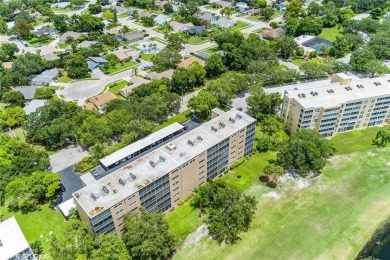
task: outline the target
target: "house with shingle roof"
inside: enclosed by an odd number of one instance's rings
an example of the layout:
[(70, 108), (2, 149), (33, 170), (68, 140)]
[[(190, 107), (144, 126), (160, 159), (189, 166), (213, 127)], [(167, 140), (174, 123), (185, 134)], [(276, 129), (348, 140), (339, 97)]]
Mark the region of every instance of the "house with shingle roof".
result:
[(184, 60), (177, 64), (175, 65), (179, 68), (185, 68), (189, 67), (192, 63), (197, 62), (202, 66), (204, 67), (205, 65), (205, 61), (202, 60), (196, 57), (192, 56)]
[(62, 36), (61, 34), (60, 41), (61, 42), (65, 42), (68, 38), (72, 38), (73, 40), (77, 40), (82, 34), (82, 33), (70, 31), (67, 32), (65, 32)]
[(160, 14), (158, 15), (153, 19), (156, 25), (161, 26), (172, 21), (172, 18), (166, 15)]
[(195, 26), (190, 22), (186, 23), (182, 23), (174, 21), (171, 21), (169, 24), (174, 32), (182, 32), (191, 28)]
[(285, 31), (283, 29), (279, 28), (274, 28), (276, 29), (266, 29), (264, 30), (260, 33), (262, 37), (268, 39), (275, 40), (285, 35)]

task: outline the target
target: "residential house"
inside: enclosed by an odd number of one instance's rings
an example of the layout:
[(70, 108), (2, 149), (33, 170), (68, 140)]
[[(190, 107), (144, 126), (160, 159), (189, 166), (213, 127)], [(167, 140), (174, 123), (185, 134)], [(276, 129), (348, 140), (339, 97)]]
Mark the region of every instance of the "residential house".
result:
[(108, 64), (109, 64), (109, 61), (101, 57), (89, 57), (86, 59), (88, 66), (88, 70), (92, 72), (93, 71), (102, 67), (103, 65)]
[(14, 17), (15, 16), (21, 13), (22, 11), (18, 8), (14, 10), (16, 11), (13, 12)]
[(266, 39), (275, 40), (285, 35), (285, 31), (283, 29), (279, 28), (276, 28), (272, 29), (265, 29), (260, 33), (262, 37)]
[(152, 80), (166, 78), (171, 79), (173, 75), (174, 71), (173, 69), (169, 69), (169, 70), (164, 71), (160, 73), (154, 72), (149, 73), (145, 75), (145, 79)]
[(126, 11), (128, 10), (124, 7), (120, 6), (115, 6), (115, 8), (117, 12), (117, 14), (120, 14), (125, 12)]
[(43, 99), (33, 99), (33, 100), (27, 103), (23, 108), (24, 112), (25, 110), (26, 115), (30, 115), (31, 113), (36, 112), (37, 109), (44, 106), (47, 100)]
[(1, 64), (3, 68), (7, 69), (11, 69), (12, 67), (12, 62), (4, 62)]
[(35, 85), (48, 85), (52, 82), (58, 78), (59, 73), (57, 68), (53, 68), (53, 69), (46, 70), (42, 72), (42, 73), (38, 75), (34, 75), (30, 76), (31, 79), (30, 84)]
[(196, 26), (188, 29), (184, 31), (186, 33), (192, 36), (201, 36), (203, 35), (203, 31), (206, 30), (205, 26), (203, 25), (201, 26)]
[(41, 86), (18, 86), (13, 88), (14, 91), (21, 92), (23, 95), (25, 100), (28, 101), (33, 100), (35, 95), (35, 93), (37, 89), (43, 87)]
[(93, 45), (96, 44), (96, 41), (84, 41), (80, 43), (77, 45), (77, 48), (89, 48)]
[(172, 18), (166, 15), (160, 14), (158, 15), (153, 19), (156, 25), (161, 26), (172, 21)]
[(123, 39), (128, 42), (130, 43), (142, 40), (144, 39), (144, 35), (138, 31), (134, 31), (134, 32), (127, 33), (123, 35)]
[(214, 25), (221, 28), (229, 28), (233, 27), (236, 23), (237, 22), (221, 17), (223, 18), (220, 18), (216, 21), (211, 23)]
[(247, 10), (251, 8), (246, 2), (236, 2), (235, 5), (235, 7), (241, 10), (242, 9)]
[[(117, 96), (110, 92), (106, 92), (104, 93), (89, 99), (89, 103), (91, 103), (99, 110), (103, 111), (108, 103), (113, 100), (118, 98)], [(89, 104), (87, 107), (91, 107)]]
[(96, 110), (98, 110), (94, 104), (92, 103), (87, 103), (83, 105), (83, 109), (92, 110), (98, 111)]
[(107, 28), (104, 30), (103, 31), (104, 34), (116, 34), (121, 33), (121, 31), (123, 28), (123, 26), (117, 26), (109, 29)]
[(72, 4), (69, 2), (58, 2), (60, 3), (56, 3), (55, 6), (59, 9), (64, 9), (70, 6)]
[(173, 21), (169, 22), (169, 24), (170, 26), (174, 32), (182, 32), (187, 30), (195, 26), (190, 22), (186, 23), (182, 23), (174, 21)]
[(217, 4), (223, 8), (233, 8), (234, 6), (234, 2), (224, 1), (219, 1), (215, 3)]
[(139, 16), (140, 18), (145, 17), (150, 17), (154, 16), (150, 13), (146, 11), (143, 11), (139, 13)]
[(246, 11), (247, 14), (251, 16), (260, 15), (260, 10), (262, 9), (258, 8), (255, 8), (257, 9), (250, 9)]
[(22, 259), (35, 260), (36, 258), (16, 220), (15, 217), (10, 217), (0, 223), (0, 259), (13, 259), (17, 260)]
[(170, 3), (167, 1), (155, 1), (156, 6), (160, 7), (159, 8), (159, 9), (163, 9), (165, 4)]
[(52, 28), (48, 27), (45, 26), (45, 27), (40, 28), (36, 30), (33, 34), (35, 37), (38, 37), (42, 35), (54, 35), (56, 34), (56, 30)]
[(130, 80), (130, 85), (120, 90), (119, 89), (119, 94), (126, 98), (133, 90), (134, 89), (143, 84), (145, 84), (149, 83), (149, 81), (139, 77), (132, 77)]
[(132, 60), (139, 58), (139, 52), (135, 50), (129, 49), (121, 49), (119, 50), (111, 52), (117, 57), (120, 62), (124, 62)]
[(129, 18), (133, 18), (134, 12), (137, 12), (139, 15), (139, 11), (137, 9), (133, 9), (129, 8), (130, 9), (126, 9), (128, 10), (126, 11), (129, 16), (131, 17)]
[(212, 23), (216, 21), (217, 21), (218, 17), (214, 15), (215, 14), (208, 12), (203, 13), (200, 17), (199, 15), (199, 18), (207, 22)]
[(222, 57), (224, 57), (226, 53), (226, 51), (220, 50), (218, 51), (217, 51), (213, 54), (217, 54), (221, 56)]
[(207, 52), (202, 52), (196, 55), (196, 56), (202, 60), (205, 61), (211, 56), (211, 54)]
[(61, 34), (60, 41), (61, 42), (65, 42), (68, 38), (72, 38), (73, 40), (77, 40), (82, 34), (82, 33), (70, 31), (67, 32), (65, 32), (62, 36)]
[(202, 66), (204, 67), (205, 66), (205, 62), (202, 60), (196, 57), (192, 56), (184, 60), (177, 64), (175, 65), (179, 68), (185, 68), (189, 67), (192, 63), (197, 62)]

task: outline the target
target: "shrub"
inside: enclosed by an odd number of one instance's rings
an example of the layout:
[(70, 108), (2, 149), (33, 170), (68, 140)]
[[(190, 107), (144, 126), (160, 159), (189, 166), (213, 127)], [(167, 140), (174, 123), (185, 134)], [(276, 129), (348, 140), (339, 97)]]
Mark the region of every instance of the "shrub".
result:
[(243, 157), (241, 158), (234, 163), (230, 168), (231, 170), (236, 168), (242, 164), (247, 160), (247, 157)]

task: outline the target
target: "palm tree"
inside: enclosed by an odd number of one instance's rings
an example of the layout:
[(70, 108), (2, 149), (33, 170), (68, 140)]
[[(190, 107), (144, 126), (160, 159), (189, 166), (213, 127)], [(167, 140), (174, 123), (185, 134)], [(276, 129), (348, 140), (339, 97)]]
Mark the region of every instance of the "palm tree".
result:
[(386, 128), (388, 129), (383, 129), (379, 130), (375, 137), (374, 142), (378, 142), (378, 139), (380, 139), (379, 144), (381, 146), (386, 146), (389, 141), (390, 143), (390, 128)]

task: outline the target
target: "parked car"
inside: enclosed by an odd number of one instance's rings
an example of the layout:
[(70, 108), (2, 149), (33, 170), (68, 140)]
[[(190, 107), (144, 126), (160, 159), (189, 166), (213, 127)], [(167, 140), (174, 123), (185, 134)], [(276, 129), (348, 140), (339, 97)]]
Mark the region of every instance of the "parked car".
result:
[(136, 58), (135, 61), (139, 63), (141, 63), (141, 60), (138, 58)]
[(33, 46), (36, 48), (41, 47), (43, 46), (41, 44), (37, 44)]
[(92, 175), (96, 177), (100, 175), (99, 174), (97, 170), (96, 169), (92, 169), (94, 170), (91, 170)]
[(144, 37), (149, 37), (151, 35), (147, 34), (144, 34)]
[(186, 125), (182, 128), (185, 130), (189, 129), (188, 128), (188, 126)]
[(146, 32), (146, 30), (144, 29), (142, 29), (142, 32)]

